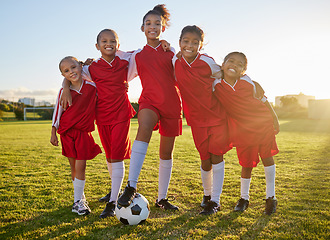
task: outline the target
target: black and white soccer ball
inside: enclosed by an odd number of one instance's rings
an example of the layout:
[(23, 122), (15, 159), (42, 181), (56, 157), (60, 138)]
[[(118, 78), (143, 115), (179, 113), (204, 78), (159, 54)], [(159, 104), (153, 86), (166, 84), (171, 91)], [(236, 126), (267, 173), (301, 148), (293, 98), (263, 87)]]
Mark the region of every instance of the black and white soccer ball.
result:
[(125, 225), (136, 225), (145, 222), (149, 215), (150, 211), (149, 203), (148, 201), (142, 194), (136, 193), (136, 194), (131, 204), (127, 207), (123, 207), (116, 204), (115, 211), (115, 212), (117, 219)]

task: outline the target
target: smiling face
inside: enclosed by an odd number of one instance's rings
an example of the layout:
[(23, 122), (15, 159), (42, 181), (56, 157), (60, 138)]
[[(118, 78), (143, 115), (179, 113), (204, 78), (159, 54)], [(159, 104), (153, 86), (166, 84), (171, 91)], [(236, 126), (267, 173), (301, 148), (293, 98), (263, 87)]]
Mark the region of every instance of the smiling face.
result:
[(224, 79), (227, 80), (237, 80), (245, 73), (247, 65), (246, 57), (239, 53), (234, 53), (227, 55), (227, 56), (222, 66), (222, 69), (224, 73)]
[(146, 35), (148, 41), (153, 41), (158, 40), (159, 42), (159, 38), (161, 34), (161, 33), (165, 31), (165, 26), (162, 25), (162, 20), (161, 16), (154, 14), (150, 14), (146, 16), (143, 24), (141, 28), (141, 30), (145, 33), (145, 37)]
[(111, 61), (113, 60), (117, 51), (119, 47), (118, 39), (116, 37), (114, 33), (108, 30), (101, 32), (98, 37), (96, 45), (96, 48), (100, 51), (103, 58), (110, 62)]
[(79, 63), (76, 61), (70, 58), (66, 59), (64, 59), (60, 64), (60, 68), (62, 75), (74, 85), (80, 83), (82, 78), (81, 77), (81, 71), (82, 69)]
[(193, 32), (187, 32), (183, 34), (179, 42), (179, 44), (182, 55), (188, 63), (191, 63), (196, 57), (198, 53), (202, 46), (202, 41), (200, 37), (197, 33)]

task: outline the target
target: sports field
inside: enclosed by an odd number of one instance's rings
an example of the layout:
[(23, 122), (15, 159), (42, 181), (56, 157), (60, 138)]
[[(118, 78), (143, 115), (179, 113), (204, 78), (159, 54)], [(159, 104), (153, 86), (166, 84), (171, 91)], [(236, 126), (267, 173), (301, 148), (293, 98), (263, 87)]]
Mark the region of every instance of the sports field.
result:
[[(277, 137), (280, 152), (275, 158), (277, 168), (276, 191), (278, 202), (277, 212), (271, 216), (264, 216), (265, 179), (262, 164), (255, 168), (253, 173), (250, 194), (250, 207), (243, 213), (233, 212), (233, 208), (240, 195), (240, 169), (234, 149), (225, 155), (225, 177), (224, 188), (221, 198), (221, 211), (211, 216), (198, 216), (200, 209), (199, 205), (203, 195), (200, 174), (200, 160), (194, 146), (189, 127), (184, 126), (183, 135), (177, 138), (174, 154), (174, 164), (169, 194), (176, 198), (174, 203), (180, 207), (180, 211), (174, 213), (158, 209), (153, 205), (157, 195), (158, 175), (158, 156), (159, 134), (154, 133), (141, 174), (138, 191), (149, 200), (151, 211), (149, 218), (145, 224), (136, 226), (124, 226), (115, 218), (100, 219), (99, 216), (105, 206), (97, 201), (109, 191), (109, 176), (103, 154), (88, 162), (86, 173), (86, 182), (85, 193), (92, 211), (90, 215), (81, 217), (71, 211), (73, 200), (73, 191), (68, 160), (62, 156), (60, 147), (54, 147), (49, 143), (51, 128), (51, 121), (5, 122), (0, 122), (0, 239), (330, 239), (330, 120), (281, 120), (281, 133)], [(134, 139), (137, 128), (136, 119), (132, 123), (131, 139)], [(124, 185), (127, 180), (129, 161), (127, 159)], [(94, 132), (95, 140), (100, 143), (97, 133)]]

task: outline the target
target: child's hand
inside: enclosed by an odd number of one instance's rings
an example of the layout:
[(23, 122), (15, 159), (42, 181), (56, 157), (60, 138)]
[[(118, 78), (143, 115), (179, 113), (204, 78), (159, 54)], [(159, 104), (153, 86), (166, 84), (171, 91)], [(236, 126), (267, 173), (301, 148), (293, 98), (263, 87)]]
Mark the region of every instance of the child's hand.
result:
[(274, 119), (274, 124), (273, 122), (274, 126), (274, 130), (276, 135), (280, 132), (280, 125), (278, 119), (276, 119), (278, 118)]
[(162, 47), (164, 51), (170, 51), (171, 50), (170, 43), (169, 43), (165, 40), (160, 40)]
[(85, 62), (83, 63), (84, 67), (85, 65), (89, 65), (95, 60), (92, 58), (87, 58)]
[(176, 55), (176, 56), (180, 61), (182, 57), (182, 52), (180, 50)]
[(54, 135), (53, 132), (51, 136), (50, 143), (54, 146), (58, 146), (59, 141), (58, 140), (56, 133)]
[(253, 81), (254, 85), (255, 83), (256, 88), (256, 92), (255, 97), (260, 100), (264, 97), (265, 92), (258, 82)]
[(70, 89), (68, 88), (63, 88), (63, 92), (60, 99), (60, 105), (64, 108), (62, 109), (66, 110), (67, 106), (71, 106), (72, 104), (72, 98), (70, 93)]
[(128, 82), (126, 81), (123, 83), (125, 84), (126, 92), (128, 92), (129, 86)]

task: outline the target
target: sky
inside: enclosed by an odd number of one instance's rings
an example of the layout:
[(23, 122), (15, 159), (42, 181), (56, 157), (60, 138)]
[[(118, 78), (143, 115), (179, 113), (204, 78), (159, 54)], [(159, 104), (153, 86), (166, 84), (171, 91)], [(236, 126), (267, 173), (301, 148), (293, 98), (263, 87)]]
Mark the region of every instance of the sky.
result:
[[(78, 0), (58, 0), (54, 1), (34, 0), (0, 0), (0, 27), (1, 31), (0, 44), (0, 97), (15, 102), (18, 98), (27, 97), (54, 102), (63, 79), (58, 68), (59, 61), (65, 56), (72, 55), (81, 60), (88, 58), (99, 58), (100, 54), (95, 47), (96, 37), (101, 30), (107, 28), (113, 29), (119, 34), (120, 50), (129, 51), (141, 48), (146, 44), (146, 39), (140, 28), (144, 14), (158, 4), (165, 4), (171, 14), (171, 25), (160, 37), (166, 40), (179, 52), (179, 38), (182, 28), (188, 25), (196, 25), (202, 28), (205, 34), (204, 46), (201, 52), (213, 57), (217, 63), (221, 64), (225, 56), (232, 51), (239, 51), (245, 53), (248, 59), (247, 74), (264, 88), (269, 101), (273, 102), (276, 96), (301, 93), (314, 96), (318, 99), (330, 99), (330, 77), (329, 73), (330, 57), (330, 0), (234, 0), (230, 1), (216, 0), (179, 0), (160, 1), (134, 0), (117, 1), (105, 0), (92, 1)], [(129, 95), (131, 101), (137, 101), (141, 90), (138, 77), (130, 82)]]

